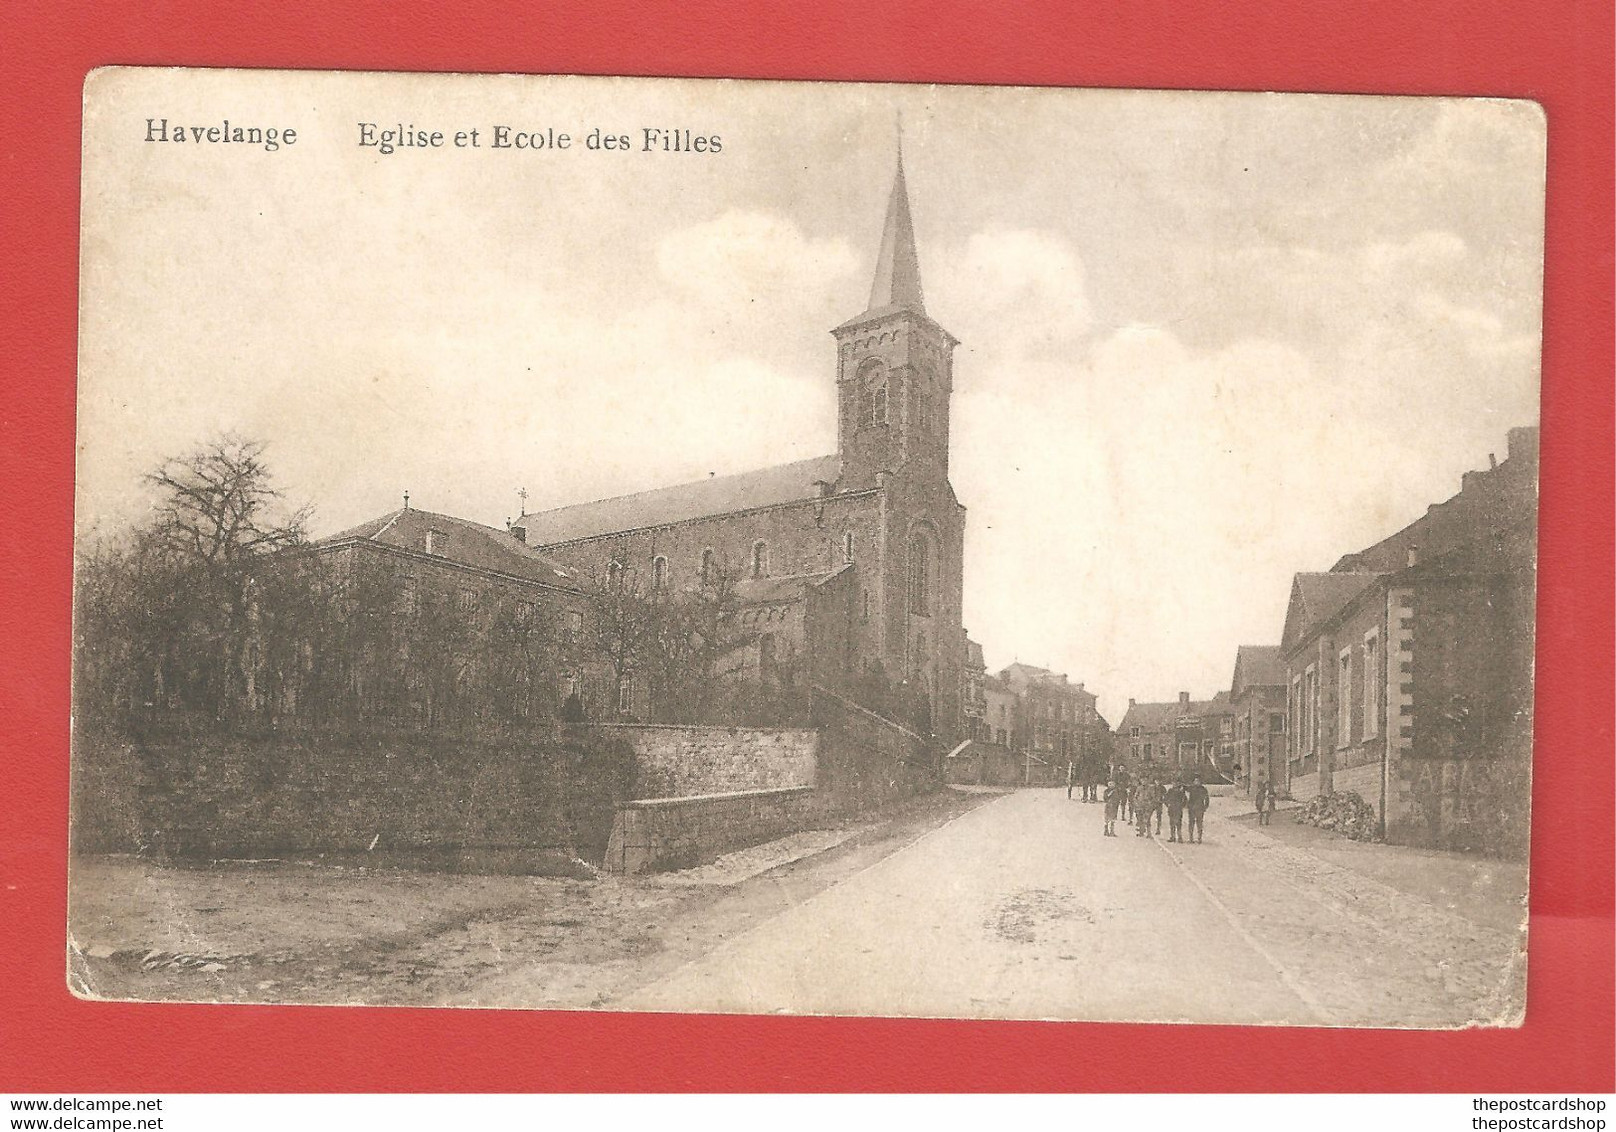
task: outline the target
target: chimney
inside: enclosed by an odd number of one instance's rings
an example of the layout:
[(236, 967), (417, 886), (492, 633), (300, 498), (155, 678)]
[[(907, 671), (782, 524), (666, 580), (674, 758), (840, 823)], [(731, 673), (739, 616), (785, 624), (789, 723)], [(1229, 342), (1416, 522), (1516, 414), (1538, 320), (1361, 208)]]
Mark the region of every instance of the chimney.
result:
[(521, 543), (526, 544), (527, 540), (527, 528), (523, 525), (518, 524), (510, 527), (510, 533)]
[(1508, 432), (1506, 458), (1511, 459), (1526, 457), (1535, 460), (1539, 446), (1539, 429), (1534, 426), (1511, 428)]
[(1407, 565), (1411, 568), (1417, 566), (1419, 562), (1419, 549), (1417, 544), (1411, 544), (1408, 549), (1407, 554)]
[(1134, 697), (1130, 697), (1128, 701), (1129, 707), (1132, 708), (1136, 706), (1136, 701)]
[(1181, 707), (1187, 707), (1189, 703), (1190, 697), (1188, 691), (1181, 691), (1179, 694), (1179, 703)]
[(1084, 691), (1085, 687), (1085, 683), (1080, 681), (1076, 685), (1076, 690), (1080, 692)]
[(1496, 470), (1498, 463), (1496, 456), (1494, 453), (1489, 452), (1488, 456), (1489, 462), (1489, 470)]

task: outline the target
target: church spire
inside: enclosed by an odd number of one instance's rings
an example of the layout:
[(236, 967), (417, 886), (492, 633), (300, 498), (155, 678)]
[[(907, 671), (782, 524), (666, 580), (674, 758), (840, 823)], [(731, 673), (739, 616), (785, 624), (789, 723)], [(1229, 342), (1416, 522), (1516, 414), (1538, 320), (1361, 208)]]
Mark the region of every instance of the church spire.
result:
[(900, 125), (896, 174), (890, 196), (868, 309), (872, 312), (890, 308), (906, 308), (921, 314), (925, 314), (918, 259), (903, 166)]

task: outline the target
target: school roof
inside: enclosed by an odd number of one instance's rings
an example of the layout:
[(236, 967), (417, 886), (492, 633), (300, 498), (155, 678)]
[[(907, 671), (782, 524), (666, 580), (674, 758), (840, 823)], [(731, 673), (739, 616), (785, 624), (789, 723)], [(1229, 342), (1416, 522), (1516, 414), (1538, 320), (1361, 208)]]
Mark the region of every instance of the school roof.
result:
[[(492, 571), (556, 587), (580, 589), (576, 576), (560, 563), (504, 531), (453, 516), (406, 507), (315, 542), (315, 548), (328, 548), (344, 542), (363, 541), (396, 549), (431, 554), (459, 564)], [(426, 548), (428, 532), (436, 532), (430, 553)]]

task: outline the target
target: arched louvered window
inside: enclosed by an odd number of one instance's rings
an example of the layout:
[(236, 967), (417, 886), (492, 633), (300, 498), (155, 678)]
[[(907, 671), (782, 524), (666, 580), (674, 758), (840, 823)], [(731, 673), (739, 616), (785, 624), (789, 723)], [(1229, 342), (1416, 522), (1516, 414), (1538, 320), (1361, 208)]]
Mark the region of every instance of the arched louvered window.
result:
[(889, 397), (887, 375), (881, 361), (872, 358), (865, 361), (859, 369), (858, 386), (863, 408), (863, 425), (868, 426), (885, 425), (888, 419)]

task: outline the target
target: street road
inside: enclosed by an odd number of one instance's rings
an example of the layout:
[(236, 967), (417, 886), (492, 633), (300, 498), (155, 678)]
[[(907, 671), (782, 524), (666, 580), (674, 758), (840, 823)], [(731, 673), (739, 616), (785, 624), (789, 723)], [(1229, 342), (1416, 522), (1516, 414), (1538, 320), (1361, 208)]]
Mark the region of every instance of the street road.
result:
[(1101, 806), (1067, 800), (1063, 790), (1027, 790), (1004, 795), (937, 828), (912, 844), (609, 1005), (614, 1009), (1250, 1023), (1425, 1026), (1499, 1020), (1511, 980), (1524, 979), (1523, 938), (1471, 921), (1218, 815), (1227, 800), (1216, 799), (1202, 845), (1139, 838), (1119, 822), (1117, 839), (1102, 837)]

